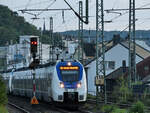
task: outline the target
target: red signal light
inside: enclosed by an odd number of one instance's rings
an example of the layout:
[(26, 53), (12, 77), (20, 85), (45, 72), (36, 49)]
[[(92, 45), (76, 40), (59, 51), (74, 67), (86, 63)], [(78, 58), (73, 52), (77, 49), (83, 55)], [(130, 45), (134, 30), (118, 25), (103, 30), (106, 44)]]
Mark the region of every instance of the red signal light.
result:
[(37, 48), (38, 44), (37, 39), (38, 38), (34, 37), (30, 39), (30, 48), (31, 54), (35, 53), (33, 54), (37, 53), (37, 50), (38, 46)]
[(32, 41), (31, 44), (33, 45), (37, 45), (37, 41)]
[(37, 42), (35, 40), (34, 45), (37, 45)]

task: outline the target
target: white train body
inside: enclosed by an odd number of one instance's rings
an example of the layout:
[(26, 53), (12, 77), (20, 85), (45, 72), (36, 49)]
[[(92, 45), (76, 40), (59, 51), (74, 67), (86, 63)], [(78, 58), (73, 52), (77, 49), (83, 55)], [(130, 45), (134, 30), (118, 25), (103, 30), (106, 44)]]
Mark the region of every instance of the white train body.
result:
[[(55, 64), (49, 64), (41, 66), (35, 69), (36, 87), (36, 95), (37, 99), (43, 100), (48, 102), (53, 100), (54, 102), (65, 103), (81, 103), (86, 101), (87, 95), (87, 89), (86, 76), (85, 71), (83, 67), (79, 62), (75, 61), (69, 61), (71, 62), (66, 61), (66, 62), (59, 61)], [(32, 97), (33, 95), (33, 80), (32, 71), (34, 70), (28, 69), (22, 69), (24, 68), (13, 71), (9, 71), (3, 74), (4, 80), (6, 81), (8, 92), (10, 92), (15, 95), (19, 95), (23, 96)]]

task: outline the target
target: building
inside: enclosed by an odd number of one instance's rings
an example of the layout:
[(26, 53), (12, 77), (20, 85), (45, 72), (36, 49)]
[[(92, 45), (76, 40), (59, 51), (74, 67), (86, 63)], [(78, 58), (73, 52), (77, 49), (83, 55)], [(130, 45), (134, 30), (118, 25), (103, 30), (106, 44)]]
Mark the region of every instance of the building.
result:
[[(38, 36), (34, 36), (27, 35), (23, 36), (20, 36), (19, 41), (19, 43), (17, 44), (12, 44), (8, 46), (7, 55), (7, 69), (17, 68), (24, 67), (28, 67), (32, 60), (32, 58), (30, 52), (30, 38), (37, 37), (37, 41), (39, 44), (39, 38)], [(39, 54), (39, 49), (38, 50), (37, 54)], [(39, 45), (38, 47), (39, 48)]]
[(138, 63), (136, 67), (137, 67), (137, 75), (138, 75), (140, 80), (143, 80), (143, 82), (149, 81), (150, 73), (150, 56), (148, 57), (142, 61)]
[[(105, 55), (105, 61), (106, 71), (106, 75), (108, 75), (123, 66), (123, 62), (125, 62), (125, 65), (128, 67), (129, 48), (129, 44), (128, 41), (125, 41), (121, 42), (117, 44), (112, 44), (112, 46), (111, 46), (106, 50)], [(87, 69), (88, 86), (88, 92), (92, 94), (95, 94), (96, 92), (95, 82), (96, 70), (96, 59), (93, 59), (92, 61), (85, 65)], [(146, 49), (138, 44), (136, 44), (136, 63), (138, 63), (149, 56), (150, 56), (150, 51)]]
[[(36, 59), (40, 59), (40, 64), (44, 64), (50, 62), (50, 61), (54, 61), (58, 59), (67, 59), (72, 57), (74, 53), (76, 48), (77, 48), (77, 42), (68, 40), (63, 43), (65, 43), (65, 47), (64, 48), (60, 47), (53, 47), (48, 44), (43, 44), (39, 41), (39, 37), (38, 36), (27, 35), (23, 36), (20, 36), (18, 44), (12, 44), (7, 47), (9, 49), (5, 50), (6, 54), (7, 62), (7, 69), (18, 68), (25, 67), (29, 67), (30, 64), (33, 60), (32, 56), (30, 52), (30, 39), (34, 37), (37, 37), (38, 47), (36, 48), (38, 48), (37, 52)], [(3, 53), (1, 52), (0, 52), (1, 55)], [(50, 48), (51, 47), (53, 48)]]

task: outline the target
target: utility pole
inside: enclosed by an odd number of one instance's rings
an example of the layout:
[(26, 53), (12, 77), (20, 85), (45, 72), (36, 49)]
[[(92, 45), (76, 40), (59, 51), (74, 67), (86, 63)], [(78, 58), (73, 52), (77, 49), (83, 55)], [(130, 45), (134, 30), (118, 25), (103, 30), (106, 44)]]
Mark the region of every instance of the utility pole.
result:
[(128, 77), (129, 81), (128, 79), (129, 83), (129, 87), (131, 87), (131, 82), (134, 77), (135, 82), (136, 80), (136, 57), (135, 42), (135, 0), (129, 0), (129, 75)]
[(51, 40), (50, 46), (49, 59), (49, 61), (53, 61), (53, 50), (54, 46), (53, 33), (53, 19), (54, 18), (50, 17), (50, 42)]
[(40, 37), (39, 50), (39, 55), (40, 53), (39, 58), (41, 65), (42, 63), (42, 37), (43, 35), (41, 27), (40, 29), (40, 33), (41, 31)]
[[(96, 102), (98, 98), (98, 93), (99, 87), (100, 85), (100, 89), (101, 91), (103, 87), (104, 91), (105, 103), (107, 103), (106, 87), (105, 72), (105, 53), (104, 38), (104, 13), (103, 4), (103, 0), (96, 0), (96, 77), (99, 78), (103, 79), (104, 80), (104, 84), (102, 85), (103, 84), (99, 85), (96, 85), (96, 98), (97, 96)], [(102, 48), (101, 47), (100, 52), (98, 46), (99, 42), (98, 44), (99, 40), (98, 41), (99, 37), (101, 38)], [(99, 57), (100, 55), (100, 59)]]
[[(78, 59), (80, 62), (80, 59), (83, 64), (83, 23), (79, 18), (79, 24), (78, 37), (78, 47), (79, 45), (78, 52)], [(79, 1), (79, 15), (82, 19), (83, 17), (83, 5), (82, 1)], [(80, 50), (81, 47), (81, 52)], [(81, 57), (81, 55), (82, 55), (82, 56)]]

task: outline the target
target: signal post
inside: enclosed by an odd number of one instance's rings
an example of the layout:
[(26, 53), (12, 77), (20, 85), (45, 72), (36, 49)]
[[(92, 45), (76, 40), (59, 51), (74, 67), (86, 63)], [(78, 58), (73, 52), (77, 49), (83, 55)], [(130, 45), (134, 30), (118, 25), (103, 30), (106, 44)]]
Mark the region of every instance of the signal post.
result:
[(35, 105), (39, 104), (39, 103), (36, 97), (36, 85), (35, 78), (36, 80), (35, 75), (36, 75), (35, 72), (35, 68), (39, 63), (39, 59), (36, 59), (37, 49), (38, 44), (37, 39), (37, 37), (34, 37), (30, 39), (30, 50), (33, 60), (30, 65), (29, 67), (32, 69), (33, 81), (33, 96), (31, 100), (31, 105)]

